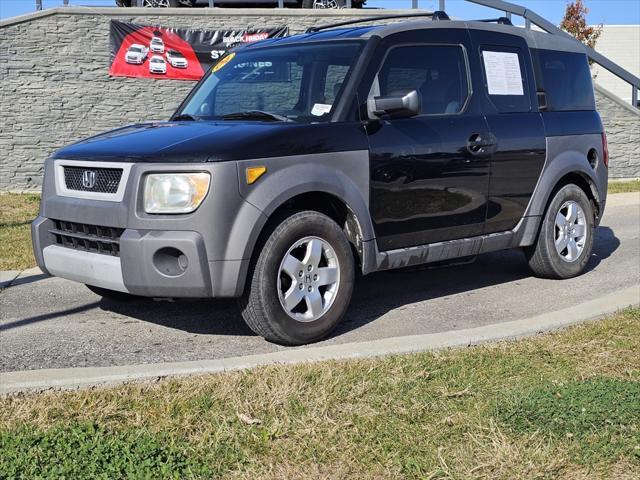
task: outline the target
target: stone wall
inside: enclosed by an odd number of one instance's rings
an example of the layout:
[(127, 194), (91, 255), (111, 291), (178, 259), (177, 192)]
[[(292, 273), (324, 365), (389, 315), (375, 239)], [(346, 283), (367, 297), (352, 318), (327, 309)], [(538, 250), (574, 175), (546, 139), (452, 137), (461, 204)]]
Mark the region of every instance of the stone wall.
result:
[[(2, 81), (0, 104), (2, 119), (0, 126), (0, 191), (24, 191), (40, 189), (43, 160), (59, 147), (84, 137), (130, 123), (167, 119), (193, 86), (194, 82), (109, 77), (109, 21), (114, 18), (135, 23), (179, 27), (226, 29), (245, 27), (289, 25), (291, 33), (303, 32), (309, 26), (361, 16), (372, 16), (376, 11), (341, 10), (324, 12), (295, 9), (169, 9), (165, 10), (65, 7), (0, 21), (0, 77)], [(638, 155), (638, 119), (634, 121), (633, 112), (608, 97), (598, 96), (609, 132), (612, 157), (612, 177), (640, 177), (640, 162)], [(381, 14), (393, 13), (386, 9)]]
[(630, 105), (602, 87), (596, 85), (596, 97), (597, 107), (602, 118), (607, 135), (610, 154), (610, 178), (614, 179), (633, 178), (640, 178), (640, 110)]

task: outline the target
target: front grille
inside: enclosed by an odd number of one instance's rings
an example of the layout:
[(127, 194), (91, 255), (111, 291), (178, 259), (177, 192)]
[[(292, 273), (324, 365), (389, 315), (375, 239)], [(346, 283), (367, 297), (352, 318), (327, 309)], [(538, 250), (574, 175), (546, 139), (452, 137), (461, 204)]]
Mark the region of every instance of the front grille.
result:
[(69, 166), (64, 166), (64, 177), (66, 188), (70, 190), (114, 194), (117, 192), (123, 172), (122, 168), (97, 168)]
[(90, 252), (114, 256), (119, 256), (119, 239), (125, 229), (119, 228), (86, 224), (59, 220), (53, 220), (55, 227), (48, 231), (56, 237), (56, 244), (69, 248)]

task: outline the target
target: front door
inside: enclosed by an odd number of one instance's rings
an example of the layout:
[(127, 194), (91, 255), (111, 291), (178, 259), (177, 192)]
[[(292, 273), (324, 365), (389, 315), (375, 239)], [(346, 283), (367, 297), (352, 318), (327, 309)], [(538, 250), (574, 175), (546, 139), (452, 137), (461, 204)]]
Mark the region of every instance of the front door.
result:
[(476, 59), (470, 53), (467, 29), (430, 29), (394, 35), (381, 42), (377, 62), (378, 67), (371, 82), (369, 97), (405, 94), (415, 89), (421, 94), (423, 114), (410, 118), (393, 119), (387, 118), (369, 128), (371, 184), (370, 207), (379, 249), (382, 251), (474, 236), (482, 234), (487, 211), (492, 138), (481, 110), (481, 101), (473, 92), (474, 77), (470, 72), (477, 71)]

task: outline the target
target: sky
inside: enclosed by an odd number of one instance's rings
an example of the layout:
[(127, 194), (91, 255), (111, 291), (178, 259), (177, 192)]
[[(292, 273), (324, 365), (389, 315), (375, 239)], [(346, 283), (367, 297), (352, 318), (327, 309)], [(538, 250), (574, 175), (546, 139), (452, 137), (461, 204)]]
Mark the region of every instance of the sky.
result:
[[(584, 0), (590, 10), (588, 21), (592, 24), (640, 24), (640, 0)], [(511, 0), (512, 2), (527, 7), (556, 24), (561, 21), (567, 1), (565, 0)], [(464, 0), (446, 0), (446, 10), (449, 15), (463, 19), (495, 17), (495, 11), (470, 3)], [(36, 0), (0, 0), (0, 18), (6, 18), (35, 11)], [(410, 8), (413, 0), (367, 0), (367, 6), (374, 8)], [(71, 5), (100, 6), (114, 6), (114, 0), (70, 0)], [(419, 0), (419, 7), (435, 11), (438, 7), (438, 0)], [(44, 7), (49, 8), (62, 5), (64, 0), (43, 0)]]

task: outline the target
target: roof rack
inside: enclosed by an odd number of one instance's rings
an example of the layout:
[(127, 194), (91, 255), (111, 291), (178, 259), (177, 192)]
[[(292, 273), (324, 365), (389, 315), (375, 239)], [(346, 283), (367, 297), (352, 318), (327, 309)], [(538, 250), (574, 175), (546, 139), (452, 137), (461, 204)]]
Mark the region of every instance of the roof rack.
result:
[(511, 21), (508, 17), (498, 17), (500, 18), (490, 19), (485, 19), (473, 20), (475, 21), (487, 23), (495, 23), (499, 24), (512, 26), (513, 25)]
[(364, 23), (368, 23), (383, 20), (419, 17), (429, 17), (433, 21), (450, 20), (449, 16), (443, 11), (437, 11), (430, 13), (397, 14), (395, 15), (381, 16), (369, 17), (347, 21), (310, 27), (304, 33), (311, 33), (333, 28), (355, 24)]

